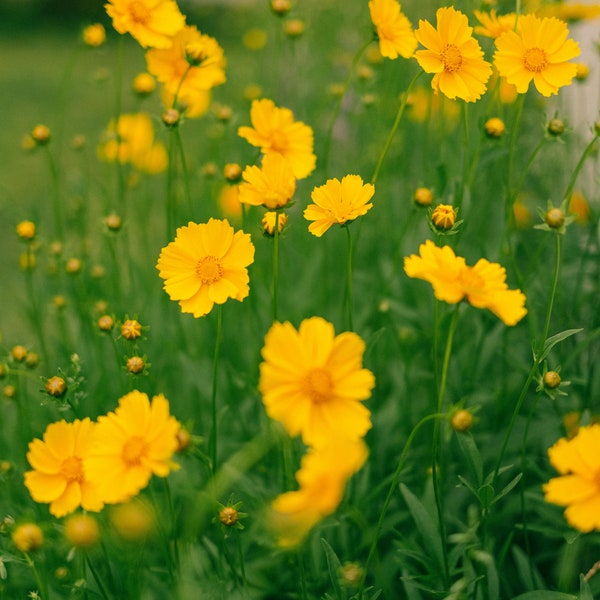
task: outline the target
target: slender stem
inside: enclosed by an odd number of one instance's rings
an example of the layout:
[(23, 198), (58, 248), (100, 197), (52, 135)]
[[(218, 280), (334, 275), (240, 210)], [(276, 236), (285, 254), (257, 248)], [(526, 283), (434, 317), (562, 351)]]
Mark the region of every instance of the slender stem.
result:
[(308, 600), (309, 596), (308, 597), (306, 578), (305, 566), (303, 557), (300, 550), (298, 550), (297, 553), (298, 567), (299, 565), (301, 583), (302, 597), (303, 600)]
[(32, 570), (35, 579), (42, 597), (42, 600), (50, 600), (49, 591), (46, 580), (42, 579), (37, 569), (33, 560), (26, 551), (23, 554), (28, 565)]
[(169, 514), (171, 523), (170, 538), (173, 550), (173, 558), (175, 565), (175, 571), (178, 575), (180, 566), (180, 559), (177, 531), (177, 523), (172, 496), (169, 484), (167, 477), (163, 478)]
[(383, 149), (380, 155), (371, 180), (371, 184), (375, 184), (382, 166), (384, 160), (391, 145), (394, 136), (400, 122), (408, 100), (411, 88), (424, 71), (420, 70), (412, 79), (403, 95), (397, 112), (396, 117), (389, 134)]
[(88, 554), (86, 552), (85, 557), (85, 562), (89, 568), (90, 571), (99, 588), (101, 596), (106, 600), (108, 600), (113, 596), (108, 591), (105, 586), (102, 580), (94, 566)]
[(578, 176), (588, 155), (591, 153), (594, 148), (595, 144), (599, 137), (597, 133), (584, 150), (572, 174), (568, 185), (563, 198), (567, 201), (566, 212), (568, 212), (569, 204), (570, 206), (571, 195)]
[(552, 312), (557, 289), (561, 256), (561, 234), (555, 231), (555, 261), (553, 279), (550, 297), (548, 304), (542, 337), (540, 341), (539, 351), (540, 355), (548, 335)]
[(176, 140), (179, 152), (179, 156), (183, 173), (184, 184), (185, 198), (188, 211), (189, 211), (191, 215), (192, 204), (191, 206), (191, 200), (190, 181), (185, 152), (180, 132), (179, 127), (175, 127), (175, 132)]
[(506, 204), (505, 208), (506, 222), (505, 227), (508, 227), (510, 211), (512, 207), (510, 204), (513, 198), (512, 187), (512, 183), (516, 145), (520, 123), (524, 105), (525, 95), (521, 94), (517, 101), (516, 112), (510, 139), (507, 171), (506, 198)]
[(353, 250), (352, 239), (349, 224), (346, 224), (344, 228), (347, 233), (348, 244), (347, 267), (346, 295), (347, 309), (348, 323), (349, 331), (354, 331), (353, 322), (353, 304), (352, 281), (352, 270)]
[(121, 150), (121, 140), (119, 132), (119, 123), (121, 114), (122, 92), (123, 67), (124, 55), (124, 36), (120, 35), (118, 40), (117, 55), (116, 89), (115, 108), (115, 132), (117, 139), (117, 152), (115, 161), (117, 172), (117, 205), (123, 213), (124, 210), (125, 188), (125, 181), (124, 166), (120, 160)]
[(57, 240), (62, 243), (64, 241), (60, 193), (59, 172), (56, 164), (49, 147), (47, 145), (44, 147), (51, 175), (52, 185), (52, 200), (55, 234)]
[(43, 361), (46, 369), (50, 369), (49, 356), (45, 341), (45, 335), (42, 317), (37, 300), (39, 296), (35, 293), (33, 278), (33, 263), (34, 257), (31, 244), (27, 244), (27, 262), (25, 275), (26, 281), (27, 291), (31, 305), (31, 315), (34, 328), (37, 334)]
[(217, 465), (217, 402), (218, 366), (222, 333), (222, 305), (217, 303), (217, 329), (215, 339), (215, 344), (213, 366), (213, 376), (211, 400), (212, 414), (212, 425), (210, 439), (210, 455), (213, 475), (216, 471)]
[(174, 196), (174, 179), (176, 164), (176, 158), (175, 131), (171, 130), (169, 132), (168, 155), (168, 159), (166, 183), (166, 224), (167, 230), (166, 235), (166, 239), (169, 240), (175, 227), (176, 217), (175, 218), (176, 208), (176, 200)]
[(469, 141), (469, 135), (468, 112), (467, 103), (463, 101), (462, 106), (463, 136), (463, 145), (462, 168), (462, 178), (455, 202), (456, 207), (461, 209), (466, 187), (468, 182), (470, 166), (468, 159)]
[(273, 320), (277, 322), (278, 314), (278, 279), (279, 245), (279, 211), (276, 211), (273, 244), (273, 255), (272, 259), (273, 279), (272, 299), (273, 305)]
[(547, 139), (544, 135), (536, 147), (531, 154), (528, 160), (514, 189), (510, 193), (509, 204), (511, 208), (519, 193), (530, 168), (535, 158), (546, 142)]
[(238, 556), (240, 567), (241, 576), (243, 585), (244, 591), (247, 591), (248, 586), (245, 568), (245, 564), (243, 550), (241, 542), (240, 532), (235, 530), (234, 534), (236, 539), (236, 544), (238, 552)]

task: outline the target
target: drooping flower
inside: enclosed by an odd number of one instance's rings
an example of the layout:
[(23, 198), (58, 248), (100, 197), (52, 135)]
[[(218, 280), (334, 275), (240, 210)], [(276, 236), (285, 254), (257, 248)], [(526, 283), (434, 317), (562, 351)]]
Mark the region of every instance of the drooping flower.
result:
[(196, 317), (204, 316), (211, 311), (215, 303), (222, 304), (231, 297), (241, 302), (249, 293), (247, 266), (253, 262), (255, 249), (248, 234), (241, 231), (235, 232), (227, 220), (217, 220), (211, 218), (208, 223), (198, 224), (191, 222), (186, 226), (178, 228), (175, 240), (162, 249), (156, 267), (159, 271), (159, 276), (165, 280), (164, 288), (171, 299), (179, 301), (182, 312), (191, 313)]
[(480, 258), (473, 267), (467, 266), (465, 258), (457, 257), (450, 246), (437, 247), (430, 239), (419, 247), (419, 255), (412, 255), (404, 259), (404, 270), (408, 276), (428, 281), (432, 285), (436, 299), (452, 304), (455, 304), (465, 299), (475, 308), (486, 308), (492, 312), (507, 325), (514, 325), (524, 317), (527, 312), (524, 306), (526, 298), (519, 290), (509, 290), (506, 281), (506, 270), (500, 265)]
[(95, 482), (102, 498), (105, 503), (119, 503), (129, 500), (148, 484), (153, 474), (164, 478), (174, 469), (179, 468), (171, 459), (177, 448), (177, 433), (181, 425), (169, 412), (169, 402), (162, 394), (153, 397), (151, 403), (146, 393), (135, 390), (121, 398), (115, 411), (99, 417), (92, 446), (86, 462), (86, 472), (91, 480)]
[(304, 210), (304, 218), (312, 222), (308, 228), (313, 235), (320, 237), (333, 225), (338, 224), (343, 225), (367, 213), (374, 206), (370, 201), (376, 191), (371, 183), (364, 184), (362, 178), (357, 175), (345, 175), (340, 182), (337, 178), (330, 179), (323, 185), (314, 188), (311, 195), (313, 203)]
[(576, 436), (571, 439), (562, 438), (548, 450), (550, 462), (561, 475), (548, 481), (543, 487), (546, 501), (555, 504), (567, 507), (564, 514), (567, 521), (570, 525), (582, 532), (589, 532), (595, 530), (600, 530), (600, 424), (580, 427)]
[(273, 324), (266, 336), (262, 354), (264, 361), (260, 366), (260, 376), (259, 387), (268, 416), (282, 423), (291, 436), (301, 435), (305, 444), (315, 446), (322, 445), (333, 436), (356, 439), (364, 435), (371, 427), (370, 412), (361, 402), (369, 398), (375, 383), (373, 373), (361, 365), (365, 346), (363, 340), (354, 332), (345, 332), (336, 336), (333, 325), (319, 316), (303, 320), (298, 330), (289, 322)]
[(391, 59), (396, 59), (399, 55), (405, 58), (410, 58), (414, 53), (417, 43), (410, 21), (401, 11), (401, 4), (396, 0), (369, 0), (369, 7), (371, 19), (376, 29), (381, 55)]
[(33, 470), (26, 472), (24, 476), (25, 484), (34, 500), (40, 503), (49, 503), (50, 513), (57, 517), (61, 517), (73, 511), (80, 506), (89, 511), (98, 511), (102, 509), (104, 502), (96, 482), (88, 475), (87, 466), (96, 425), (88, 418), (68, 423), (64, 420), (48, 425), (42, 440), (36, 438), (30, 443), (27, 458)]
[(573, 39), (567, 39), (569, 33), (566, 23), (555, 18), (540, 18), (530, 14), (519, 17), (517, 31), (507, 31), (495, 40), (497, 50), (494, 55), (494, 63), (500, 75), (510, 83), (515, 85), (518, 93), (526, 93), (532, 80), (539, 93), (547, 97), (558, 92), (559, 88), (570, 84), (575, 76), (577, 69), (576, 65), (568, 61), (578, 56), (581, 52), (578, 45)]
[(291, 201), (296, 189), (296, 180), (290, 164), (282, 155), (274, 153), (264, 155), (261, 167), (255, 166), (247, 166), (242, 174), (244, 182), (239, 187), (239, 201), (249, 205), (257, 206), (261, 205), (272, 210), (283, 207)]
[(504, 32), (514, 30), (517, 23), (518, 25), (516, 14), (512, 13), (497, 15), (495, 8), (488, 12), (475, 10), (474, 15), (481, 25), (474, 27), (474, 33), (483, 36), (496, 39)]
[(436, 12), (437, 28), (425, 20), (419, 20), (419, 28), (415, 31), (416, 39), (427, 49), (416, 51), (415, 57), (425, 72), (435, 74), (431, 83), (432, 88), (453, 99), (458, 97), (468, 102), (477, 101), (486, 90), (486, 84), (492, 72), (491, 65), (484, 60), (480, 45), (472, 35), (473, 29), (469, 26), (467, 16), (452, 7), (441, 7)]
[(277, 153), (284, 157), (290, 164), (296, 178), (301, 179), (311, 174), (316, 165), (316, 157), (313, 152), (314, 136), (312, 128), (300, 121), (295, 121), (292, 111), (286, 108), (277, 107), (272, 100), (266, 99), (252, 101), (250, 114), (252, 127), (243, 126), (238, 129), (238, 135), (246, 140), (252, 145), (260, 148), (263, 154)]
[(107, 14), (112, 18), (113, 27), (120, 34), (130, 33), (143, 47), (166, 48), (172, 45), (172, 36), (178, 32), (185, 24), (185, 19), (174, 0), (109, 0), (105, 6)]
[(368, 457), (368, 449), (362, 440), (338, 440), (334, 438), (325, 446), (317, 449), (311, 448), (303, 458), (300, 470), (295, 474), (300, 489), (281, 494), (273, 502), (271, 506), (270, 524), (282, 547), (291, 547), (299, 544), (310, 530), (320, 521), (327, 516), (334, 513), (342, 500), (347, 480), (362, 467)]

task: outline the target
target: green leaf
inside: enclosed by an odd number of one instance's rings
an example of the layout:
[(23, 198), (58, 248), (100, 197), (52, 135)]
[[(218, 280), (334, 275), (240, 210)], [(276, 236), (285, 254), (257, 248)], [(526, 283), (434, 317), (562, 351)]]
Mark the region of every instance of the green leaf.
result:
[(524, 473), (518, 473), (512, 480), (496, 495), (492, 501), (492, 505), (498, 501), (506, 495), (518, 484), (522, 477)]
[(577, 595), (578, 600), (595, 600), (592, 593), (588, 582), (583, 574), (580, 574), (580, 592), (578, 596)]
[(545, 590), (536, 590), (517, 596), (512, 600), (577, 600), (577, 596), (560, 592), (556, 592)]
[(482, 508), (488, 509), (494, 501), (494, 488), (489, 484), (485, 484), (478, 489), (477, 495), (481, 504)]
[(546, 357), (554, 346), (569, 337), (583, 331), (583, 328), (579, 328), (577, 329), (569, 329), (554, 335), (547, 339), (544, 343), (543, 347), (542, 352), (539, 358), (537, 359), (539, 363)]
[(347, 596), (342, 590), (339, 579), (340, 579), (341, 565), (340, 560), (328, 542), (323, 538), (320, 539), (325, 551), (327, 561), (329, 574), (336, 600), (345, 600)]
[(467, 461), (468, 465), (477, 486), (481, 486), (483, 479), (483, 466), (480, 453), (470, 432), (465, 432), (457, 436), (458, 441)]

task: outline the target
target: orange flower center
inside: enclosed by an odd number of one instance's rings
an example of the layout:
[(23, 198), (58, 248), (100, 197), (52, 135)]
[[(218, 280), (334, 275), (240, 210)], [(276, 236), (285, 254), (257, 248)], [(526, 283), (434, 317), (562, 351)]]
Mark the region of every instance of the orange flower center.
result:
[(330, 399), (333, 393), (333, 382), (329, 371), (325, 368), (317, 367), (308, 372), (303, 381), (303, 392), (310, 397), (313, 402), (319, 404), (325, 402)]
[(221, 262), (218, 258), (208, 255), (199, 260), (196, 266), (196, 274), (203, 284), (212, 284), (218, 282), (223, 276), (223, 268)]
[(148, 8), (143, 2), (139, 1), (134, 1), (129, 4), (129, 13), (132, 20), (136, 23), (144, 25), (150, 20), (151, 14)]
[(144, 454), (146, 453), (147, 445), (143, 437), (137, 436), (132, 436), (125, 443), (122, 450), (122, 457), (125, 463), (130, 466), (139, 465)]
[(463, 58), (461, 53), (459, 49), (456, 45), (452, 44), (446, 44), (440, 55), (441, 61), (443, 62), (445, 70), (452, 73), (458, 71), (461, 67), (463, 62)]
[(283, 154), (288, 148), (288, 141), (287, 136), (280, 131), (275, 130), (270, 133), (269, 137), (270, 141), (270, 147), (272, 151), (278, 152)]
[(548, 65), (548, 58), (546, 52), (540, 48), (535, 47), (527, 50), (523, 58), (523, 62), (526, 69), (533, 72), (542, 72)]
[(82, 461), (79, 457), (73, 456), (65, 459), (62, 463), (60, 470), (61, 474), (70, 482), (75, 481), (82, 482), (84, 477)]
[(459, 276), (459, 280), (462, 286), (466, 296), (480, 294), (485, 288), (485, 280), (471, 268), (468, 267), (462, 271)]

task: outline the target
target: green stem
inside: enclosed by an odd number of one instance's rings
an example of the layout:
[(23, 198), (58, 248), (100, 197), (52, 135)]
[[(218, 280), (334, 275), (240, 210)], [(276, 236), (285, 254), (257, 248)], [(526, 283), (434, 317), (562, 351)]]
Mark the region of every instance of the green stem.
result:
[(547, 309), (542, 338), (541, 338), (538, 352), (541, 354), (543, 350), (543, 347), (548, 336), (549, 329), (552, 312), (557, 289), (561, 256), (561, 234), (555, 231), (555, 259), (553, 279), (549, 303)]
[[(517, 101), (516, 112), (510, 139), (507, 173), (507, 182), (505, 214), (508, 215), (511, 208), (509, 205), (513, 197), (512, 188), (512, 183), (516, 145), (520, 123), (524, 105), (525, 95), (521, 94)], [(507, 224), (509, 222), (507, 218)]]
[(125, 177), (123, 165), (120, 159), (120, 149), (121, 139), (119, 133), (119, 124), (121, 113), (122, 91), (123, 68), (124, 52), (124, 36), (120, 35), (118, 40), (117, 57), (116, 89), (115, 110), (115, 133), (118, 145), (115, 163), (117, 171), (117, 205), (125, 217), (124, 211), (125, 207), (124, 203), (125, 197)]
[(279, 271), (278, 267), (279, 257), (279, 211), (276, 211), (275, 220), (273, 244), (273, 255), (272, 259), (273, 281), (272, 297), (273, 307), (273, 321), (277, 321), (278, 315), (278, 275)]
[(43, 600), (49, 600), (49, 589), (45, 580), (41, 578), (40, 574), (37, 569), (33, 560), (26, 551), (23, 554), (28, 565), (32, 571)]
[(564, 195), (563, 199), (567, 201), (566, 210), (567, 214), (569, 208), (572, 192), (579, 174), (587, 157), (591, 153), (594, 148), (595, 144), (599, 137), (597, 133), (585, 149), (576, 166), (573, 172), (570, 180)]
[(466, 101), (462, 105), (463, 137), (462, 175), (462, 177), (455, 204), (458, 209), (462, 208), (462, 203), (464, 198), (465, 192), (469, 177), (470, 165), (468, 160), (469, 140), (468, 110)]
[(220, 349), (222, 334), (222, 305), (217, 303), (217, 327), (215, 339), (215, 344), (213, 366), (213, 376), (211, 400), (212, 418), (212, 424), (210, 438), (210, 455), (213, 475), (216, 471), (217, 467), (217, 406), (218, 368)]
[(49, 356), (45, 341), (45, 335), (42, 318), (38, 305), (37, 300), (39, 296), (35, 293), (33, 278), (33, 271), (32, 262), (34, 258), (32, 250), (31, 244), (27, 244), (27, 263), (25, 275), (27, 291), (31, 305), (31, 316), (34, 328), (38, 336), (38, 340), (43, 361), (46, 369), (50, 369)]
[(44, 147), (51, 175), (52, 185), (52, 202), (54, 221), (54, 225), (56, 238), (61, 244), (64, 240), (60, 192), (59, 172), (49, 147), (47, 145)]
[(349, 332), (354, 330), (353, 323), (353, 305), (352, 282), (352, 270), (353, 250), (352, 239), (349, 224), (348, 222), (343, 229), (346, 229), (348, 242), (347, 269), (346, 293), (347, 311)]
[(187, 208), (190, 214), (192, 210), (191, 198), (190, 183), (189, 173), (186, 159), (185, 152), (180, 132), (179, 127), (175, 127), (175, 132), (176, 140), (179, 152), (179, 156), (183, 173), (185, 197), (186, 203)]
[(175, 215), (176, 209), (176, 200), (174, 196), (174, 179), (176, 163), (176, 149), (174, 136), (177, 134), (171, 129), (169, 132), (168, 155), (168, 159), (166, 183), (166, 225), (167, 229), (166, 236), (167, 241), (171, 239), (175, 226), (176, 219)]
[(108, 591), (100, 576), (99, 575), (87, 553), (85, 555), (85, 561), (100, 591), (101, 596), (106, 600), (110, 600), (112, 596)]

